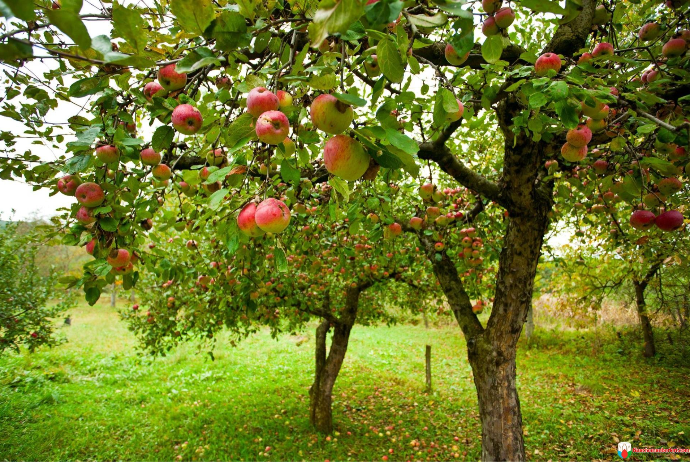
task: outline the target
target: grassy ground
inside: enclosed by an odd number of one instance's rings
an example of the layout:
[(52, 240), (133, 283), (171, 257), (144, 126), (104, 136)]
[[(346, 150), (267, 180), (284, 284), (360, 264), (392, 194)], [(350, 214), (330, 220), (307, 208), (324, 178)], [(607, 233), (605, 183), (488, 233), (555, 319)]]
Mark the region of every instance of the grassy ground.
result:
[[(233, 348), (221, 341), (213, 361), (190, 344), (166, 358), (154, 360), (138, 355), (135, 340), (110, 308), (100, 305), (75, 309), (72, 326), (64, 329), (69, 339), (67, 344), (31, 355), (13, 355), (0, 359), (0, 459), (45, 460), (87, 459), (108, 460), (383, 460), (432, 460), (477, 459), (480, 455), (480, 429), (473, 385), (461, 334), (455, 326), (426, 329), (422, 326), (355, 327), (346, 360), (335, 390), (334, 418), (337, 432), (329, 438), (315, 434), (308, 425), (308, 389), (312, 375), (313, 339), (299, 346), (293, 337), (274, 340), (265, 332)], [(519, 386), (529, 458), (534, 460), (619, 459), (614, 447), (618, 441), (631, 441), (634, 447), (690, 447), (690, 366), (672, 345), (660, 344), (661, 357), (650, 361), (639, 357), (639, 341), (632, 331), (619, 338), (612, 332), (550, 332), (538, 330), (530, 343), (522, 343), (518, 360)], [(432, 344), (434, 393), (424, 394), (424, 344)], [(657, 454), (647, 459), (671, 458)], [(633, 461), (645, 458), (634, 453)]]

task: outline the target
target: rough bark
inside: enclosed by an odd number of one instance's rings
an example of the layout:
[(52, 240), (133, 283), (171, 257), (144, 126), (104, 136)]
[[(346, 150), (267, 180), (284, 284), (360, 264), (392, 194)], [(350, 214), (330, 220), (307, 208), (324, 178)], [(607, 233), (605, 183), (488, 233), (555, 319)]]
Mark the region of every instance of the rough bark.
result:
[(425, 350), (425, 354), (426, 376), (426, 391), (429, 392), (432, 390), (431, 369), (431, 345), (426, 345)]
[(654, 277), (661, 266), (659, 261), (652, 266), (642, 279), (633, 279), (633, 284), (635, 291), (637, 313), (639, 317), (644, 339), (644, 357), (653, 357), (656, 353), (655, 343), (652, 325), (646, 308), (645, 291), (650, 281)]

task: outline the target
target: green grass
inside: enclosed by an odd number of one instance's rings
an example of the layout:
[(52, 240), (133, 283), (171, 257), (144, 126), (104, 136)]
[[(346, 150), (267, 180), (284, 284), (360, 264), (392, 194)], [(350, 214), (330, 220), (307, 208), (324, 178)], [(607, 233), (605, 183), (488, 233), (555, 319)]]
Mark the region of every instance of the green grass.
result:
[[(336, 384), (334, 410), (336, 433), (329, 438), (315, 434), (308, 424), (308, 391), (313, 371), (313, 339), (299, 346), (290, 336), (274, 341), (266, 331), (233, 348), (222, 338), (215, 352), (215, 361), (192, 345), (183, 346), (168, 357), (154, 360), (138, 354), (135, 340), (111, 309), (104, 305), (74, 309), (72, 327), (63, 329), (70, 342), (54, 349), (0, 358), (0, 459), (41, 460), (115, 460), (380, 460), (387, 454), (390, 460), (430, 460), (477, 459), (480, 455), (480, 429), (474, 389), (462, 336), (455, 325), (428, 329), (421, 326), (355, 327), (345, 364)], [(690, 447), (690, 365), (678, 353), (678, 345), (660, 344), (660, 358), (645, 361), (638, 353), (640, 347), (636, 332), (625, 332), (620, 340), (612, 331), (580, 332), (550, 332), (538, 330), (530, 343), (522, 343), (518, 359), (518, 379), (529, 458), (535, 460), (616, 459), (615, 442), (631, 441), (634, 447)], [(424, 394), (424, 344), (432, 344), (434, 393)], [(644, 459), (635, 453), (633, 460)]]

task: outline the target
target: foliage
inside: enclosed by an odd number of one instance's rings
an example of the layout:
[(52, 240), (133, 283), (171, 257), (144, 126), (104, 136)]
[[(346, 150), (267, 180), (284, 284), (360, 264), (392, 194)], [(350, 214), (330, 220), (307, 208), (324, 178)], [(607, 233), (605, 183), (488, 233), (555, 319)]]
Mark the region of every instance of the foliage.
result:
[[(22, 234), (17, 232), (20, 223), (12, 222), (4, 222), (0, 227), (0, 354), (9, 349), (18, 351), (21, 346), (26, 346), (31, 352), (43, 344), (51, 346), (62, 342), (55, 332), (55, 318), (66, 311), (73, 303), (69, 296), (65, 296), (57, 287), (58, 274), (54, 271), (48, 276), (40, 274), (37, 256), (40, 248), (31, 242), (38, 239), (34, 233)], [(53, 302), (56, 297), (64, 299), (58, 303)]]

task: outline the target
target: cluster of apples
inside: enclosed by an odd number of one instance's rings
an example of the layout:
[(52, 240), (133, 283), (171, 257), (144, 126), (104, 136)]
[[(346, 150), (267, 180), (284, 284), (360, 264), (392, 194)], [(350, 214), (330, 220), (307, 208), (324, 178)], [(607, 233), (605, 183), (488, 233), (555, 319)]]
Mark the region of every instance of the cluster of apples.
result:
[[(164, 97), (169, 93), (183, 90), (187, 83), (187, 74), (176, 72), (176, 64), (172, 63), (160, 68), (157, 74), (158, 82), (150, 82), (145, 85), (143, 92), (146, 99), (150, 102), (154, 96)], [(199, 110), (190, 104), (180, 104), (173, 109), (172, 116), (172, 126), (179, 132), (185, 135), (192, 135), (198, 132), (203, 124), (203, 118)]]
[(515, 20), (515, 14), (511, 7), (502, 7), (502, 0), (482, 0), (482, 6), (484, 10), (488, 15), (482, 25), (482, 33), (487, 36), (500, 34), (501, 30), (507, 29)]
[(675, 210), (666, 211), (656, 216), (653, 212), (646, 210), (635, 210), (630, 217), (630, 224), (635, 228), (641, 230), (649, 230), (654, 224), (663, 231), (670, 232), (682, 228), (684, 223), (684, 217), (679, 211)]
[(290, 211), (283, 201), (272, 198), (268, 198), (257, 205), (253, 202), (248, 203), (240, 212), (237, 219), (237, 223), (240, 230), (246, 235), (250, 237), (257, 237), (262, 236), (266, 233), (271, 233), (276, 234), (281, 233), (288, 227), (291, 217)]

